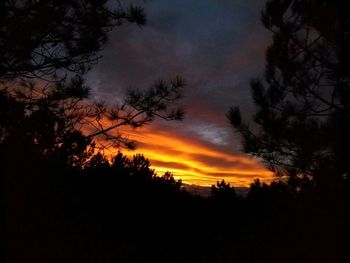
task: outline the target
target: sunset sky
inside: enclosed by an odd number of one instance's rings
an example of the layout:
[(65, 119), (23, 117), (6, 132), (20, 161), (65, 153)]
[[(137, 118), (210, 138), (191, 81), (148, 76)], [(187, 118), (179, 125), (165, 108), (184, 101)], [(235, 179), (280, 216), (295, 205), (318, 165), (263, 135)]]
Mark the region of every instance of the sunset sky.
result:
[(263, 72), (265, 51), (270, 41), (270, 34), (260, 25), (260, 13), (263, 7), (263, 1), (257, 0), (200, 0), (181, 0), (177, 1), (162, 0), (134, 1), (145, 7), (148, 20), (147, 26), (141, 28), (134, 25), (124, 25), (111, 32), (109, 41), (102, 54), (103, 58), (88, 76), (89, 83), (93, 89), (93, 98), (111, 103), (118, 102), (128, 88), (146, 88), (158, 79), (169, 79), (178, 75), (184, 78), (186, 82), (185, 97), (181, 102), (186, 111), (185, 121), (181, 122), (167, 122), (159, 120), (146, 127), (130, 132), (130, 137), (138, 141), (137, 151), (127, 154), (142, 153), (151, 160), (153, 167), (160, 173), (168, 170), (188, 184), (211, 185), (217, 181), (223, 179), (235, 186), (248, 186), (255, 177), (270, 182), (272, 175), (258, 161), (241, 152), (240, 139), (227, 122), (225, 115), (230, 106), (239, 105), (245, 117), (249, 117), (253, 109), (249, 86), (250, 79), (261, 76)]

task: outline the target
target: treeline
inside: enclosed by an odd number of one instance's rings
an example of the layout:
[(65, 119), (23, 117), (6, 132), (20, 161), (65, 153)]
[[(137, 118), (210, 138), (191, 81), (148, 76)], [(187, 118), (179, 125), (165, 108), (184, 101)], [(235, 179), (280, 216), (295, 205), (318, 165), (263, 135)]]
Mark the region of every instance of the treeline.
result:
[(6, 254), (7, 262), (233, 262), (345, 262), (345, 190), (331, 197), (316, 192), (314, 188), (300, 191), (283, 182), (274, 182), (269, 185), (256, 181), (252, 184), (246, 197), (237, 195), (233, 187), (223, 181), (212, 187), (212, 195), (207, 198), (192, 195), (181, 188), (181, 181), (176, 181), (170, 172), (158, 177), (150, 167), (150, 163), (143, 155), (135, 155), (131, 160), (119, 152), (110, 162), (101, 154), (95, 154), (86, 159), (82, 166), (67, 164), (66, 158), (53, 158), (22, 147), (16, 150), (12, 158), (2, 156), (2, 169), (5, 182)]

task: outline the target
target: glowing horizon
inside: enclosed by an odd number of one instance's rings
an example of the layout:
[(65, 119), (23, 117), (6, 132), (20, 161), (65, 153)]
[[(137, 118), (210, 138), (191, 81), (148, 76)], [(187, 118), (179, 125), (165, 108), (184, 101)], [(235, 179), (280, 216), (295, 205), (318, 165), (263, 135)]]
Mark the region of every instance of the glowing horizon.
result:
[[(258, 160), (243, 154), (232, 154), (212, 147), (203, 143), (199, 140), (195, 141), (189, 139), (167, 131), (159, 131), (152, 126), (142, 127), (142, 131), (136, 133), (134, 130), (122, 132), (137, 140), (137, 149), (133, 151), (121, 150), (121, 152), (129, 157), (139, 153), (144, 155), (151, 163), (151, 167), (160, 175), (167, 171), (173, 173), (175, 179), (181, 179), (183, 183), (204, 186), (210, 186), (223, 179), (228, 183), (236, 187), (247, 187), (257, 178), (263, 182), (270, 182), (273, 178), (273, 173), (265, 168)], [(121, 149), (109, 149), (110, 155), (114, 155)]]

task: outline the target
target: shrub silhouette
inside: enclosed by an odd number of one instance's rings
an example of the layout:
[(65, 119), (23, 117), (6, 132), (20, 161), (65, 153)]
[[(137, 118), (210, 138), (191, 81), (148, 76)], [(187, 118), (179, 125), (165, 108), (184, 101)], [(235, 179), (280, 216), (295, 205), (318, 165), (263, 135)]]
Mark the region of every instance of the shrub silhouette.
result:
[(236, 193), (233, 187), (230, 186), (230, 183), (225, 183), (225, 181), (223, 179), (221, 182), (217, 182), (216, 186), (214, 185), (212, 185), (211, 190), (211, 197), (214, 199), (224, 201), (232, 201), (236, 199), (237, 197)]

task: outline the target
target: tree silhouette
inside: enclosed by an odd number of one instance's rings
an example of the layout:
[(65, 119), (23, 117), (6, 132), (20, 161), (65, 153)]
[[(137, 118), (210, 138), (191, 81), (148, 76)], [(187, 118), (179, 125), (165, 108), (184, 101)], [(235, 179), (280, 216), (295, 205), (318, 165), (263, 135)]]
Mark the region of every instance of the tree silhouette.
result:
[[(54, 139), (56, 144), (62, 143), (62, 136), (68, 131), (77, 130), (91, 140), (97, 137), (101, 137), (99, 148), (112, 145), (119, 147), (135, 148), (135, 143), (118, 131), (121, 126), (136, 128), (151, 122), (156, 116), (168, 120), (181, 120), (184, 112), (173, 104), (181, 97), (184, 85), (182, 78), (176, 78), (170, 82), (159, 81), (147, 89), (131, 90), (122, 104), (110, 106), (103, 103), (88, 100), (90, 88), (84, 83), (83, 75), (96, 63), (100, 57), (99, 53), (107, 39), (107, 33), (115, 27), (127, 22), (143, 25), (147, 22), (142, 8), (119, 1), (108, 3), (104, 1), (76, 0), (71, 1), (3, 1), (0, 5), (0, 11), (3, 15), (0, 20), (0, 91), (7, 100), (16, 101), (16, 107), (22, 110), (22, 115), (28, 124), (37, 116), (36, 120), (40, 121), (39, 111), (44, 114), (51, 114), (51, 120), (42, 125), (51, 125), (51, 145)], [(18, 116), (10, 116), (15, 113), (11, 110), (2, 113), (4, 117), (0, 126), (2, 130), (1, 137), (6, 136), (12, 128), (16, 129), (19, 121)], [(4, 119), (17, 119), (16, 126), (9, 127), (16, 122), (11, 123)], [(41, 137), (48, 135), (45, 130)], [(28, 125), (38, 125), (33, 123)]]
[(262, 21), (265, 27), (273, 33), (273, 42), (266, 52), (266, 65), (264, 79), (254, 79), (251, 83), (252, 94), (256, 108), (253, 127), (242, 120), (239, 107), (231, 108), (228, 115), (230, 122), (242, 136), (244, 151), (251, 153), (265, 160), (269, 167), (280, 175), (288, 175), (295, 185), (302, 181), (310, 181), (317, 185), (331, 185), (341, 180), (344, 175), (349, 176), (349, 156), (347, 152), (349, 145), (350, 102), (349, 61), (349, 14), (344, 11), (345, 6), (343, 1), (284, 1), (274, 0), (268, 2), (262, 16)]
[[(147, 204), (156, 197), (166, 196), (163, 185), (172, 193), (178, 193), (181, 185), (169, 175), (158, 177), (150, 167), (149, 161), (141, 155), (131, 160), (118, 155), (111, 164), (101, 152), (96, 154), (97, 145), (93, 140), (97, 137), (110, 141), (116, 146), (134, 148), (134, 143), (118, 129), (126, 126), (136, 128), (149, 123), (157, 117), (167, 120), (180, 120), (184, 112), (175, 105), (182, 93), (185, 84), (180, 77), (170, 81), (158, 81), (147, 89), (131, 90), (122, 104), (113, 106), (89, 101), (90, 88), (84, 82), (84, 74), (98, 61), (98, 54), (106, 40), (108, 31), (126, 21), (144, 25), (145, 17), (142, 9), (133, 6), (125, 7), (117, 0), (113, 10), (111, 1), (74, 0), (70, 1), (1, 1), (0, 7), (0, 159), (1, 201), (4, 205), (6, 230), (7, 259), (12, 262), (32, 261), (41, 262), (60, 257), (75, 261), (70, 255), (79, 255), (79, 249), (75, 251), (61, 241), (64, 236), (75, 236), (72, 232), (76, 231), (82, 244), (95, 237), (103, 224), (109, 231), (118, 219), (114, 208), (124, 202), (121, 209), (125, 215), (134, 200), (145, 198)], [(63, 255), (54, 256), (57, 247), (68, 249)], [(98, 215), (106, 215), (105, 220), (112, 220), (107, 224)], [(104, 232), (104, 242), (111, 238)], [(89, 256), (98, 251), (104, 253), (96, 247)], [(80, 255), (77, 262), (81, 262), (85, 256)], [(119, 232), (112, 230), (113, 235), (118, 236)], [(138, 206), (137, 212), (143, 210)]]
[(99, 141), (98, 147), (107, 147), (112, 145), (118, 147), (135, 148), (135, 142), (121, 132), (119, 128), (128, 127), (135, 129), (151, 122), (157, 117), (166, 120), (182, 120), (184, 112), (177, 105), (177, 101), (181, 98), (185, 84), (181, 78), (176, 78), (168, 82), (162, 81), (157, 82), (148, 89), (142, 90), (130, 90), (124, 102), (119, 105), (111, 106), (99, 103), (92, 103), (88, 100), (89, 90), (80, 76), (76, 76), (69, 81), (51, 82), (45, 84), (34, 82), (24, 82), (19, 86), (5, 86), (0, 92), (2, 102), (0, 124), (0, 143), (8, 136), (19, 137), (25, 134), (32, 134), (32, 139), (37, 145), (41, 145), (46, 154), (50, 153), (49, 149), (62, 143), (67, 133), (79, 132), (87, 138), (90, 142), (98, 137)]
[(119, 26), (124, 22), (134, 22), (140, 25), (144, 25), (146, 21), (145, 15), (142, 8), (131, 5), (127, 6), (120, 1), (115, 1), (114, 6), (106, 1), (102, 0), (42, 1), (22, 1), (18, 0), (12, 1), (5, 0), (0, 3), (0, 81), (22, 78), (62, 78), (69, 72), (81, 74), (86, 72), (92, 64), (96, 63), (99, 57), (98, 53), (107, 39), (107, 34), (114, 26)]
[(135, 149), (135, 141), (124, 136), (122, 132), (118, 132), (119, 127), (128, 126), (135, 129), (151, 122), (156, 118), (158, 118), (169, 121), (174, 120), (181, 121), (184, 116), (184, 110), (176, 104), (182, 97), (185, 84), (183, 78), (177, 77), (167, 82), (162, 80), (157, 81), (148, 89), (129, 90), (127, 97), (123, 103), (112, 107), (104, 104), (96, 104), (87, 119), (87, 125), (92, 125), (92, 132), (86, 136), (89, 138), (100, 137), (116, 146), (123, 146), (131, 149)]
[(231, 188), (230, 183), (225, 183), (225, 181), (223, 179), (220, 183), (219, 180), (216, 185), (212, 185), (211, 190), (211, 197), (214, 199), (221, 201), (231, 201), (237, 198), (237, 196), (234, 187), (232, 187)]

